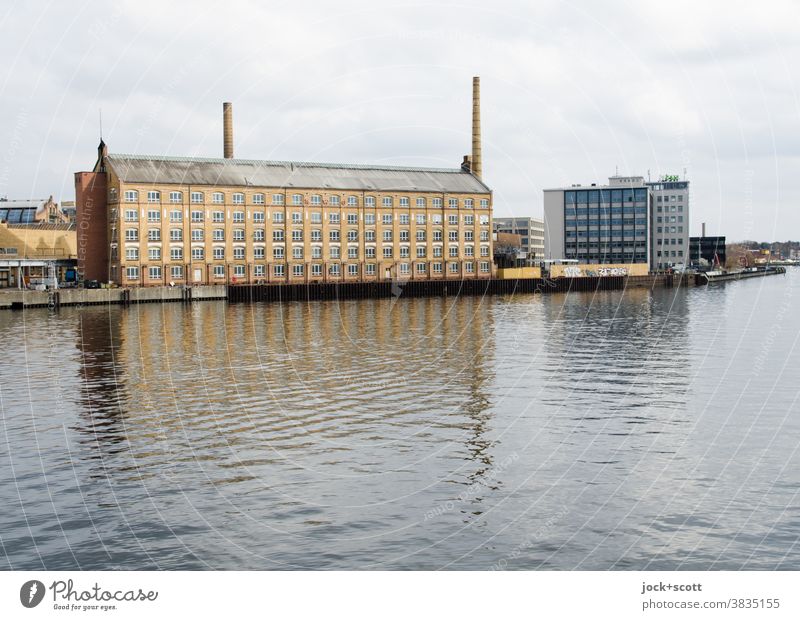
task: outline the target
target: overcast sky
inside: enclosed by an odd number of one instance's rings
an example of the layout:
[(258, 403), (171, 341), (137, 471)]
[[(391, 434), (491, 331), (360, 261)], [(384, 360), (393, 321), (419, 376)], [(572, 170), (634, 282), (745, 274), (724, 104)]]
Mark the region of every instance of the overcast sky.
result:
[(0, 113), (0, 196), (74, 198), (72, 172), (90, 169), (95, 159), (101, 108), (104, 136), (111, 152), (216, 157), (222, 156), (221, 102), (233, 101), (236, 157), (457, 167), (470, 148), (471, 76), (481, 75), (484, 179), (495, 191), (495, 215), (542, 215), (542, 188), (605, 181), (618, 167), (620, 174), (686, 174), (691, 181), (692, 235), (707, 221), (709, 234), (726, 234), (729, 239), (800, 239), (800, 36), (800, 4), (796, 0), (752, 2), (669, 1), (385, 2), (174, 2), (118, 0), (114, 3), (5, 1), (0, 9)]

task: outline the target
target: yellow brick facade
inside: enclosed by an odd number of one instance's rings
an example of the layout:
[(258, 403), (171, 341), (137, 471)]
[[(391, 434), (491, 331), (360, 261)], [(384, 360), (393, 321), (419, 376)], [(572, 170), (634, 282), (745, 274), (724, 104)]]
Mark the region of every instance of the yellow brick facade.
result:
[(352, 282), (386, 280), (469, 279), (493, 277), (491, 229), (492, 209), (491, 193), (459, 194), (428, 192), (381, 192), (241, 186), (152, 185), (123, 183), (109, 170), (108, 198), (111, 281), (126, 286), (151, 286), (173, 284)]

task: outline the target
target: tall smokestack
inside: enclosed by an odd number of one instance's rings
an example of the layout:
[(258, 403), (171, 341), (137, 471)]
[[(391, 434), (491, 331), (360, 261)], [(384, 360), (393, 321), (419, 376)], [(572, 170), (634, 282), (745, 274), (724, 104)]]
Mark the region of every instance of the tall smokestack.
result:
[(473, 98), (472, 121), (472, 152), (471, 165), (472, 171), (478, 178), (482, 177), (481, 137), (480, 118), (480, 78), (476, 75), (473, 79)]
[(224, 158), (229, 159), (234, 158), (233, 143), (232, 106), (232, 102), (223, 102), (223, 128), (224, 134), (223, 138), (224, 154)]

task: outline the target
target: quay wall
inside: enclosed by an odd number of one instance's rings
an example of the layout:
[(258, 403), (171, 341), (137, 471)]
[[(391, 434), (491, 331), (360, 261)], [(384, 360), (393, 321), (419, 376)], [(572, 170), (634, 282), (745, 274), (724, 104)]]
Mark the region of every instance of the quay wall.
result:
[(0, 309), (20, 309), (30, 307), (55, 307), (80, 305), (185, 302), (225, 299), (233, 303), (257, 301), (285, 301), (373, 298), (475, 295), (493, 295), (586, 292), (624, 289), (628, 287), (649, 288), (692, 286), (696, 284), (694, 276), (677, 275), (668, 275), (549, 278), (407, 281), (302, 284), (216, 285), (188, 287), (158, 287), (91, 289), (60, 289), (56, 291), (0, 290)]

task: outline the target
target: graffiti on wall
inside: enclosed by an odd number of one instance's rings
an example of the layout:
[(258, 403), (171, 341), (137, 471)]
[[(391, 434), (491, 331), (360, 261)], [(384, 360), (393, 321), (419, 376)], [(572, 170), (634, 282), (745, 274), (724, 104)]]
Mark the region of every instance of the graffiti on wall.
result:
[(583, 268), (576, 266), (569, 266), (564, 268), (563, 273), (565, 277), (598, 277), (621, 276), (625, 276), (629, 274), (627, 268), (621, 267), (601, 267), (594, 269)]

